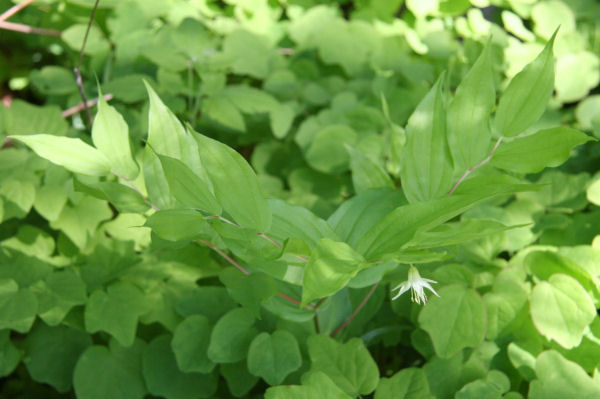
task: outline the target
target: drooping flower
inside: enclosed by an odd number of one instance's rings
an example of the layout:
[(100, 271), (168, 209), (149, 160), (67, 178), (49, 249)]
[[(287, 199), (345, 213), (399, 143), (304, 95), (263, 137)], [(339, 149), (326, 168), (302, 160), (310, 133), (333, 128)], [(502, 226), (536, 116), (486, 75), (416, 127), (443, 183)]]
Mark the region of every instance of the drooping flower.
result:
[(411, 299), (413, 302), (426, 304), (427, 297), (424, 291), (425, 287), (439, 297), (436, 291), (432, 287), (429, 283), (437, 283), (436, 281), (424, 278), (421, 277), (416, 267), (411, 264), (408, 274), (408, 280), (403, 282), (391, 290), (399, 289), (399, 292), (391, 299), (394, 300), (410, 289), (411, 291)]

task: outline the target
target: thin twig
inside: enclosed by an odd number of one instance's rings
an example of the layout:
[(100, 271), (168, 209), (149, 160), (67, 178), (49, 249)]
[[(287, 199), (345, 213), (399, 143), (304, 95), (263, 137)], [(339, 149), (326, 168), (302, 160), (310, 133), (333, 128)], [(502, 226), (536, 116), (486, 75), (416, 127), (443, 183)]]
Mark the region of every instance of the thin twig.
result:
[(0, 15), (0, 21), (5, 21), (35, 1), (36, 0), (26, 0), (22, 2), (13, 6)]
[[(302, 305), (301, 301), (300, 301), (289, 296), (281, 292), (279, 292), (278, 295), (282, 298), (288, 300), (288, 301), (298, 305)], [(312, 305), (306, 304), (305, 307), (309, 309), (314, 310), (314, 308)]]
[(84, 51), (91, 27), (92, 26), (96, 11), (100, 0), (96, 0), (94, 6), (92, 10), (88, 24), (80, 51), (77, 65), (74, 69), (74, 73), (76, 78), (76, 81), (89, 122), (89, 126), (91, 127), (93, 123), (92, 113), (87, 105), (87, 100), (84, 89), (83, 84), (81, 73), (81, 66), (84, 54)]
[(451, 195), (468, 175), (477, 169), (481, 167), (490, 161), (498, 147), (504, 138), (501, 136), (497, 141), (489, 155), (483, 160), (476, 165), (467, 170), (454, 185), (448, 193), (448, 195)]
[(121, 175), (112, 169), (111, 172), (113, 174), (127, 183), (133, 190), (137, 192), (147, 205), (151, 207), (154, 211), (159, 211), (160, 209), (149, 201), (149, 200), (133, 182), (129, 179)]
[(362, 301), (355, 310), (331, 335), (332, 339), (334, 337), (342, 331), (356, 316), (366, 304), (375, 291), (379, 283), (380, 282), (378, 282), (373, 285), (371, 289)]
[(62, 34), (58, 31), (34, 27), (27, 25), (18, 23), (14, 23), (5, 21), (0, 21), (0, 29), (8, 30), (13, 31), (30, 34), (38, 34), (48, 36), (60, 37)]
[(294, 53), (294, 49), (292, 48), (287, 48), (281, 47), (283, 48), (278, 48), (278, 52), (283, 55), (293, 55)]
[[(80, 103), (63, 111), (62, 111), (61, 115), (65, 118), (66, 118), (75, 114), (81, 111), (85, 108), (85, 106), (82, 101)], [(98, 103), (99, 99), (100, 98), (94, 98), (96, 99), (88, 100), (87, 103), (87, 107), (89, 108), (94, 106)], [(108, 101), (112, 100), (114, 96), (111, 94), (106, 94), (102, 97), (107, 101)]]
[(232, 258), (221, 250), (211, 243), (207, 241), (200, 239), (199, 240), (199, 241), (210, 248), (216, 252), (223, 258), (239, 270), (244, 274), (246, 275), (250, 275), (250, 272), (249, 272)]

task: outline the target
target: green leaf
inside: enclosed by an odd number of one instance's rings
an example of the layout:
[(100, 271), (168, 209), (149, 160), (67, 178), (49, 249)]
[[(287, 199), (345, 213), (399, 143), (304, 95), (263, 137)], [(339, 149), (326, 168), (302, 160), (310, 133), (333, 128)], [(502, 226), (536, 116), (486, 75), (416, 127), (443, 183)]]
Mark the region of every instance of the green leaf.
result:
[(305, 158), (308, 164), (318, 171), (325, 173), (337, 174), (346, 171), (348, 168), (349, 155), (344, 145), (354, 145), (357, 139), (357, 135), (355, 131), (346, 125), (331, 125), (317, 132), (313, 138), (305, 154)]
[(207, 317), (212, 324), (216, 323), (223, 315), (236, 307), (236, 303), (232, 300), (225, 288), (220, 286), (199, 286), (182, 295), (176, 305), (177, 312), (184, 317), (199, 314)]
[(375, 393), (374, 399), (431, 399), (436, 398), (429, 392), (429, 385), (425, 374), (421, 369), (415, 368), (407, 368), (398, 372), (389, 378), (383, 378), (380, 380)]
[(0, 280), (0, 329), (10, 329), (21, 333), (25, 333), (29, 331), (34, 321), (38, 308), (38, 302), (33, 292), (28, 289), (19, 289), (15, 280)]
[(471, 241), (490, 236), (497, 233), (505, 231), (509, 229), (523, 226), (525, 225), (511, 226), (506, 226), (499, 222), (485, 219), (468, 219), (457, 223), (448, 223), (430, 231), (421, 232), (417, 234), (411, 242), (411, 247), (422, 248), (432, 248), (449, 246)]
[(147, 220), (145, 225), (151, 228), (154, 233), (165, 240), (174, 241), (179, 241), (192, 239), (207, 231), (208, 225), (202, 214), (196, 211), (189, 209), (173, 209), (169, 210), (161, 210), (151, 215)]
[(576, 27), (576, 21), (575, 16), (572, 10), (565, 2), (553, 0), (551, 1), (536, 3), (531, 10), (531, 18), (534, 23), (534, 30), (536, 34), (544, 39), (548, 39), (552, 37), (553, 33), (560, 27), (561, 35), (567, 33), (573, 32)]
[(36, 134), (24, 136), (9, 136), (22, 142), (28, 146), (41, 157), (46, 159), (55, 164), (60, 165), (73, 172), (78, 173), (95, 176), (106, 176), (110, 171), (110, 165), (107, 159), (100, 151), (78, 139), (72, 138), (55, 136), (46, 134)]
[(452, 195), (443, 198), (401, 206), (388, 214), (377, 224), (362, 236), (356, 247), (357, 251), (369, 259), (398, 251), (412, 239), (417, 232), (429, 230), (462, 213), (482, 200), (502, 194), (510, 194), (515, 192), (531, 190), (537, 187), (520, 184), (511, 183), (512, 179), (505, 176), (498, 177), (486, 177), (474, 178), (464, 182)]
[[(68, 199), (64, 188), (58, 185), (46, 185), (37, 188), (35, 194), (35, 199), (33, 205), (34, 209), (42, 216), (49, 221), (54, 221), (58, 218)], [(6, 185), (6, 182), (2, 183)]]
[(349, 146), (345, 146), (350, 155), (350, 168), (352, 172), (352, 179), (355, 191), (357, 194), (370, 188), (387, 187), (394, 188), (394, 185), (388, 174), (378, 165), (371, 160), (361, 152)]
[(91, 337), (84, 332), (64, 326), (50, 327), (43, 323), (39, 323), (27, 336), (24, 343), (25, 352), (24, 361), (28, 371), (33, 380), (53, 386), (58, 392), (65, 393), (71, 389), (75, 366), (80, 356), (92, 343)]
[(597, 179), (593, 180), (586, 190), (586, 196), (588, 201), (593, 204), (596, 205), (600, 206), (600, 178), (595, 178)]
[(277, 385), (282, 383), (286, 376), (301, 367), (302, 359), (299, 347), (296, 338), (289, 332), (285, 330), (277, 330), (271, 334), (264, 332), (256, 336), (249, 347), (247, 362), (249, 371), (254, 375), (261, 377), (270, 385)]
[(211, 96), (205, 99), (202, 104), (203, 118), (207, 118), (221, 125), (226, 128), (231, 129), (237, 132), (246, 132), (246, 126), (244, 118), (239, 109), (226, 97), (220, 94)]
[(564, 103), (576, 102), (586, 97), (590, 91), (594, 89), (600, 82), (600, 75), (599, 71), (600, 65), (600, 60), (597, 53), (588, 51), (577, 52), (565, 54), (557, 59), (556, 68), (556, 79), (555, 83), (556, 97), (557, 101)]
[(80, 399), (104, 399), (108, 398), (121, 399), (142, 399), (146, 394), (146, 389), (140, 373), (127, 359), (110, 352), (106, 347), (96, 345), (88, 348), (79, 358), (75, 367), (73, 378), (73, 385), (76, 396)]
[(1, 182), (0, 189), (0, 198), (4, 197), (4, 219), (9, 219), (13, 217), (22, 218), (28, 214), (36, 198), (36, 187), (29, 181), (25, 181), (9, 178)]
[(85, 304), (87, 299), (86, 286), (80, 275), (70, 268), (55, 271), (48, 275), (43, 282), (33, 288), (38, 296), (39, 306), (38, 313), (41, 319), (45, 321), (48, 325), (54, 326), (59, 324), (73, 307)]
[(329, 217), (328, 222), (339, 235), (345, 241), (352, 246), (356, 245), (364, 235), (368, 231), (372, 228), (397, 207), (407, 203), (402, 190), (394, 190), (387, 188), (380, 188), (378, 189), (373, 189), (362, 192), (353, 198), (342, 203), (338, 209)]
[(171, 344), (179, 369), (184, 372), (210, 373), (216, 365), (207, 356), (208, 345), (212, 328), (210, 321), (205, 316), (199, 315), (193, 315), (188, 317), (179, 324), (175, 330)]
[(211, 334), (210, 343), (208, 349), (208, 355), (209, 359), (216, 363), (233, 363), (246, 358), (248, 349), (251, 342), (258, 332), (253, 325), (255, 319), (251, 311), (241, 308), (237, 308), (230, 311), (218, 320)]
[(81, 249), (85, 247), (91, 237), (95, 235), (98, 226), (101, 222), (111, 218), (113, 214), (108, 204), (104, 201), (86, 196), (75, 205), (68, 205), (64, 207), (58, 218), (49, 224), (54, 229), (61, 230), (77, 247)]
[(100, 199), (110, 202), (119, 212), (128, 213), (143, 213), (149, 209), (149, 205), (146, 203), (141, 195), (133, 189), (120, 183), (108, 182), (84, 183), (75, 178), (73, 184), (75, 190), (88, 194)]
[[(223, 43), (223, 49), (224, 55), (227, 59), (231, 59), (231, 69), (237, 74), (248, 75), (260, 79), (265, 79), (276, 64), (279, 57), (275, 50), (266, 37), (257, 35), (245, 29), (237, 29), (226, 36)], [(261, 57), (255, 57), (256, 54), (261, 54)]]
[[(25, 135), (36, 134), (42, 132), (53, 135), (60, 136), (64, 136), (67, 132), (69, 126), (65, 119), (61, 114), (61, 110), (58, 106), (54, 105), (37, 106), (16, 98), (11, 103), (10, 107), (5, 110), (4, 128), (7, 134), (18, 135)], [(76, 88), (72, 71), (68, 71), (70, 83)]]
[(433, 297), (429, 303), (422, 310), (419, 316), (419, 325), (430, 335), (436, 352), (440, 357), (449, 358), (465, 347), (475, 347), (483, 341), (486, 328), (486, 314), (483, 299), (473, 290), (464, 286), (453, 285), (442, 288), (439, 292), (440, 297)]
[[(32, 85), (39, 91), (46, 96), (61, 95), (66, 95), (77, 92), (77, 85), (72, 71), (64, 67), (53, 65), (47, 65), (38, 70), (32, 70), (29, 77)], [(13, 101), (11, 108), (16, 104)], [(40, 131), (49, 131), (47, 130), (37, 130)]]
[(235, 268), (231, 267), (222, 270), (218, 277), (227, 289), (231, 298), (253, 313), (256, 318), (260, 318), (260, 308), (262, 303), (278, 293), (277, 285), (274, 279), (263, 273), (254, 273), (250, 275), (245, 275)]
[(220, 370), (227, 383), (230, 392), (236, 397), (244, 397), (256, 384), (259, 380), (259, 378), (251, 374), (248, 370), (247, 361), (246, 363), (245, 359), (236, 363), (225, 363), (220, 365)]
[(234, 221), (243, 227), (253, 228), (261, 232), (267, 231), (271, 223), (271, 210), (260, 189), (256, 175), (250, 166), (240, 154), (224, 144), (199, 134), (194, 134), (202, 161), (206, 168), (209, 178), (213, 185), (215, 196), (227, 213), (233, 217)]
[(140, 290), (129, 282), (117, 282), (109, 286), (106, 292), (102, 290), (97, 290), (90, 296), (85, 309), (85, 327), (88, 332), (93, 333), (100, 331), (104, 331), (110, 334), (122, 345), (126, 347), (132, 345), (135, 338), (138, 320), (139, 316), (148, 311), (147, 301)]
[(600, 385), (591, 378), (580, 366), (573, 362), (566, 360), (557, 352), (553, 350), (548, 350), (540, 354), (536, 359), (535, 370), (538, 379), (531, 382), (529, 392), (528, 398), (533, 399), (560, 399), (568, 397), (591, 398), (600, 397)]
[(100, 93), (98, 105), (98, 112), (94, 120), (92, 131), (92, 138), (94, 145), (107, 159), (113, 171), (119, 175), (131, 180), (135, 179), (139, 172), (139, 168), (132, 155), (129, 138), (129, 129), (127, 124), (121, 115), (111, 106), (106, 102)]
[(482, 52), (471, 69), (457, 88), (453, 99), (449, 106), (447, 118), (448, 130), (448, 142), (456, 170), (461, 173), (475, 165), (486, 157), (489, 149), (489, 145), (491, 138), (490, 121), (490, 115), (496, 100), (494, 80), (492, 69), (491, 41), (488, 41)]
[(596, 316), (596, 310), (590, 297), (584, 289), (576, 280), (569, 276), (561, 274), (554, 274), (546, 281), (539, 282), (534, 288), (530, 297), (530, 309), (533, 322), (540, 333), (544, 336), (555, 341), (566, 349), (570, 349), (580, 344), (585, 329)]
[(212, 192), (212, 186), (209, 181), (203, 179), (197, 175), (186, 165), (177, 159), (162, 155), (158, 155), (172, 195), (185, 207), (202, 210), (213, 215), (220, 215), (222, 210), (221, 206), (217, 201)]
[(550, 98), (554, 87), (554, 62), (552, 50), (556, 31), (539, 55), (513, 78), (500, 98), (496, 113), (494, 124), (495, 128), (499, 134), (508, 137), (516, 136), (524, 131), (540, 118), (543, 113)]
[(402, 168), (400, 172), (403, 190), (409, 202), (426, 201), (445, 195), (453, 185), (452, 177), (453, 171), (452, 161), (448, 144), (446, 122), (446, 113), (441, 86), (444, 77), (440, 77), (412, 114), (407, 123), (406, 130), (406, 142), (401, 160)]
[(320, 239), (324, 238), (337, 239), (337, 235), (325, 221), (303, 207), (292, 205), (280, 199), (269, 199), (268, 201), (272, 214), (272, 221), (270, 229), (268, 232), (269, 236), (281, 242), (291, 238), (296, 238), (301, 240), (307, 244), (311, 248), (315, 248)]
[(528, 253), (523, 260), (523, 266), (530, 270), (538, 278), (548, 280), (553, 274), (565, 274), (574, 278), (586, 289), (592, 292), (598, 292), (598, 283), (592, 274), (578, 263), (567, 257), (555, 252), (549, 251), (536, 250)]
[(323, 238), (319, 242), (317, 246), (313, 251), (308, 262), (305, 267), (303, 282), (302, 303), (305, 304), (315, 299), (330, 296), (344, 287), (361, 269), (365, 267), (364, 258), (357, 253), (349, 246), (342, 242), (337, 242), (327, 238)]
[(590, 141), (594, 141), (593, 138), (579, 131), (565, 127), (557, 127), (539, 131), (532, 135), (516, 139), (510, 142), (505, 142), (500, 145), (494, 154), (491, 160), (491, 164), (499, 168), (519, 173), (535, 173), (540, 171), (546, 167), (555, 167), (560, 165), (568, 159), (572, 148)]
[(295, 385), (281, 386), (268, 388), (265, 394), (265, 399), (311, 399), (316, 398), (339, 399), (351, 399), (353, 398), (345, 393), (323, 372), (317, 371), (303, 376), (302, 381), (303, 385)]
[(10, 337), (10, 330), (2, 330), (0, 333), (0, 351), (1, 355), (0, 360), (0, 376), (4, 377), (12, 374), (15, 369), (20, 363), (22, 354), (20, 350), (11, 342)]
[(172, 338), (168, 335), (162, 335), (153, 339), (144, 350), (142, 361), (142, 366), (144, 379), (149, 392), (153, 395), (163, 397), (167, 399), (183, 399), (206, 398), (211, 396), (216, 392), (217, 386), (217, 379), (214, 374), (184, 373), (179, 370), (175, 356), (172, 351), (170, 343)]
[(206, 171), (200, 160), (197, 145), (191, 134), (187, 132), (174, 114), (164, 104), (147, 82), (145, 82), (150, 102), (148, 128), (148, 143), (152, 150), (146, 147), (144, 162), (144, 176), (151, 201), (163, 210), (173, 206), (173, 199), (169, 191), (169, 187), (160, 162), (156, 154), (165, 155), (180, 160), (196, 174), (206, 181)]
[(313, 335), (308, 338), (308, 350), (312, 362), (311, 373), (318, 372), (323, 372), (340, 388), (350, 396), (366, 395), (374, 391), (379, 380), (379, 371), (375, 362), (361, 339), (353, 338), (343, 344), (323, 335)]
[[(88, 25), (83, 23), (73, 25), (63, 31), (60, 38), (73, 50), (78, 51), (83, 48), (85, 54), (92, 55), (100, 54), (108, 52), (110, 48), (108, 41), (107, 41), (103, 32), (98, 26), (92, 25), (89, 29), (89, 34), (86, 33), (88, 29)], [(83, 45), (84, 37), (87, 39), (85, 46)]]

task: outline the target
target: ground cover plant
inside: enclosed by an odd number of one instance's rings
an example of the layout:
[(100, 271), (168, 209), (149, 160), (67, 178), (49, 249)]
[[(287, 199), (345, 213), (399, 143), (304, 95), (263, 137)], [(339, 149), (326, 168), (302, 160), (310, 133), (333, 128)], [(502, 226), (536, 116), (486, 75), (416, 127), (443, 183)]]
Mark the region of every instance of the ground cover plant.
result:
[(0, 364), (2, 396), (87, 399), (298, 398), (600, 398), (600, 291), (600, 180), (599, 167), (600, 109), (600, 4), (591, 0), (459, 0), (325, 1), (46, 0), (15, 2), (0, 0), (0, 35), (0, 95)]

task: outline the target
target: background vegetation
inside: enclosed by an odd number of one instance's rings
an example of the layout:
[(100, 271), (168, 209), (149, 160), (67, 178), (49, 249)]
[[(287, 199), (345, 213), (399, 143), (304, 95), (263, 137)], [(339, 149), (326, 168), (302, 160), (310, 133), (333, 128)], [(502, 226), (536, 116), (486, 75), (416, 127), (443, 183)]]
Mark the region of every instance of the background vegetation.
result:
[[(22, 10), (0, 16), (0, 340), (1, 396), (25, 398), (223, 398), (236, 397), (299, 398), (600, 398), (600, 322), (598, 315), (600, 264), (600, 148), (594, 140), (600, 137), (600, 3), (593, 0), (362, 0), (358, 1), (176, 0), (100, 0), (96, 10), (94, 0), (25, 0)], [(487, 131), (474, 156), (448, 134), (453, 165), (431, 169), (444, 174), (436, 194), (423, 193), (407, 173), (431, 166), (424, 147), (410, 147), (417, 109), (437, 122), (448, 113), (448, 132)], [(23, 136), (42, 134), (75, 139), (101, 147), (92, 136), (92, 125), (103, 132), (125, 131), (124, 146), (132, 156), (110, 174), (96, 173), (75, 151), (56, 160), (44, 155)], [(495, 93), (505, 93), (510, 80), (545, 49), (555, 73), (548, 90), (522, 90), (515, 98), (523, 104), (522, 112), (542, 117), (510, 132), (515, 114), (503, 114)], [(419, 211), (439, 218), (436, 223), (420, 218), (411, 236), (400, 242), (406, 227), (368, 247), (361, 239), (396, 209), (405, 209), (402, 221)], [(392, 302), (393, 288), (406, 279), (410, 264), (416, 264), (422, 276), (435, 280), (438, 294), (425, 307), (410, 302), (409, 293)], [(471, 82), (470, 96), (492, 94), (482, 125), (471, 125), (462, 108), (451, 111), (460, 82)], [(462, 203), (434, 202), (491, 151), (498, 138), (518, 135), (524, 141), (512, 140), (464, 182)], [(185, 137), (217, 154), (207, 177), (192, 168)], [(309, 284), (304, 270), (308, 261), (339, 271), (353, 267), (334, 284), (318, 273)], [(212, 181), (212, 193), (200, 200), (184, 190), (194, 182)], [(489, 67), (479, 82), (466, 79), (477, 60)], [(218, 212), (195, 212), (185, 201), (214, 207)], [(101, 94), (106, 99), (102, 119), (93, 105)], [(217, 217), (222, 207), (240, 229)], [(238, 158), (206, 136), (237, 150)], [(0, 0), (0, 10), (10, 10), (15, 2)], [(431, 92), (438, 107), (422, 100)], [(82, 107), (82, 90), (91, 107)], [(81, 71), (80, 88), (73, 69)]]

